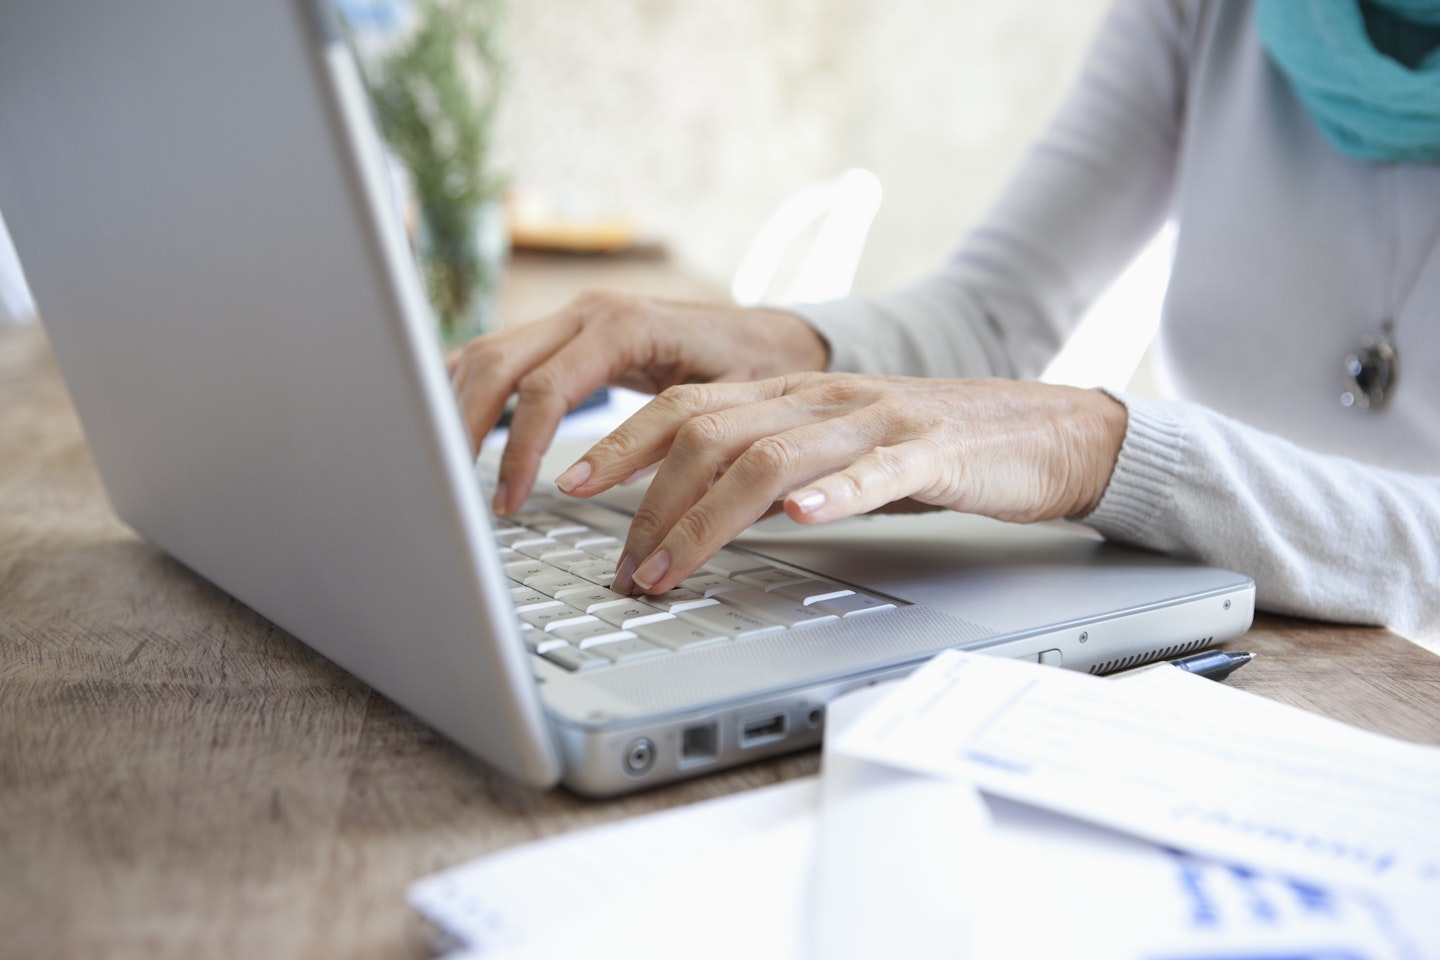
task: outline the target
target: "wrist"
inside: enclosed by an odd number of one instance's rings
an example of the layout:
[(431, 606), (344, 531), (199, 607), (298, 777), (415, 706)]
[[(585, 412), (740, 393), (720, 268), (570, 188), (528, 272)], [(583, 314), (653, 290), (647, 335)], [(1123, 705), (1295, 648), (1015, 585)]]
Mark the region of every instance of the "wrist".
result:
[(1082, 447), (1087, 453), (1084, 473), (1088, 480), (1075, 510), (1068, 518), (1077, 520), (1085, 518), (1099, 507), (1116, 467), (1128, 427), (1128, 410), (1120, 400), (1106, 391), (1096, 389), (1085, 391), (1086, 399), (1081, 419), (1086, 438)]
[(801, 372), (823, 372), (828, 370), (831, 356), (830, 344), (810, 323), (797, 314), (775, 308), (752, 308), (772, 342), (772, 355), (777, 361), (776, 375)]

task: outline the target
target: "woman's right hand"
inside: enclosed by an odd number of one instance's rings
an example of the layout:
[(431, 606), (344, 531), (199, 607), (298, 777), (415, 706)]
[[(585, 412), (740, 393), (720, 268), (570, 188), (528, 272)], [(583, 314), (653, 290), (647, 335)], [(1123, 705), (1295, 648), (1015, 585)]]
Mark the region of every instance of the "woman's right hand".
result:
[(608, 384), (654, 394), (680, 383), (757, 380), (793, 372), (825, 370), (829, 351), (823, 339), (799, 316), (779, 311), (715, 304), (688, 303), (593, 291), (580, 296), (556, 314), (539, 321), (507, 327), (471, 341), (450, 359), (450, 372), (462, 416), (474, 447), (495, 427), (511, 394), (518, 398), (499, 468), (493, 510), (503, 516), (518, 510), (535, 482), (542, 457), (564, 415), (597, 389)]

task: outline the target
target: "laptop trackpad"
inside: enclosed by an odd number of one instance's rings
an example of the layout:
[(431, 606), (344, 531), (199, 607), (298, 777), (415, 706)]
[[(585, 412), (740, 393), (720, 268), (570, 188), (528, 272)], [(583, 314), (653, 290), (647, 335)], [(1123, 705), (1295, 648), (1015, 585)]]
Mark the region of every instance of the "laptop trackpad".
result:
[(758, 524), (740, 538), (736, 544), (791, 564), (978, 622), (1000, 632), (1029, 629), (1050, 622), (1074, 621), (1145, 607), (1232, 585), (1235, 577), (1218, 572), (1197, 578), (1197, 568), (1150, 553), (1103, 542), (1093, 531), (1071, 524), (1012, 524), (946, 511), (919, 514), (871, 515), (808, 528), (780, 516)]

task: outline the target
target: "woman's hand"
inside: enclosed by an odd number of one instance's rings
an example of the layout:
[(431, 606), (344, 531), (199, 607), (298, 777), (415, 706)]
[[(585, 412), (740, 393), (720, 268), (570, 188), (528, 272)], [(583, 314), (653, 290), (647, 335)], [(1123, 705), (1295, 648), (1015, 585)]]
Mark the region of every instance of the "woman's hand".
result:
[(778, 502), (797, 523), (819, 523), (867, 512), (905, 498), (940, 507), (1019, 522), (1084, 516), (1098, 505), (1116, 462), (1128, 419), (1123, 404), (1098, 391), (1006, 380), (943, 380), (839, 374), (797, 374), (756, 382), (672, 386), (588, 452), (555, 481), (564, 492), (583, 497), (596, 494), (658, 462), (659, 470), (632, 523), (613, 589), (660, 594), (676, 585)]
[(470, 342), (449, 362), (452, 381), (469, 435), (476, 448), (498, 421), (511, 394), (517, 395), (510, 434), (499, 465), (494, 511), (504, 516), (519, 508), (533, 486), (541, 459), (563, 415), (606, 383), (652, 393), (683, 383), (749, 380), (797, 371), (825, 369), (829, 348), (806, 322), (788, 313), (720, 305), (691, 304), (606, 293), (586, 293), (548, 319), (503, 329)]

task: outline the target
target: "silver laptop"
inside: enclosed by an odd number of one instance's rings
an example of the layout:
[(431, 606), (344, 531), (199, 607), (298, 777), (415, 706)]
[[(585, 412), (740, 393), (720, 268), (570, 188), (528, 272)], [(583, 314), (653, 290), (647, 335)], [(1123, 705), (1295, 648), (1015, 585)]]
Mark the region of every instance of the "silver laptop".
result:
[(1226, 641), (1250, 627), (1254, 586), (1246, 577), (1121, 549), (1074, 531), (1009, 526), (950, 514), (864, 518), (814, 530), (768, 521), (747, 534), (678, 595), (642, 601), (606, 596), (606, 563), (627, 519), (607, 507), (553, 496), (516, 522), (492, 520), (460, 422), (354, 68), (324, 6), (304, 0), (148, 0), (140, 4), (50, 0), (0, 5), (0, 202), (115, 511), (149, 540), (491, 764), (527, 784), (608, 796), (819, 742), (826, 701), (847, 689), (910, 670), (936, 651), (955, 646), (1098, 672)]

